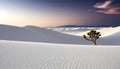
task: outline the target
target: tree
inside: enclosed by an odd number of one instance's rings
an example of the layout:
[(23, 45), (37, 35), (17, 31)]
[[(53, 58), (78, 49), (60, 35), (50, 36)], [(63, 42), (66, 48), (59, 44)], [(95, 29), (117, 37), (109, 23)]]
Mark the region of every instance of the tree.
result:
[(82, 36), (87, 40), (92, 41), (96, 46), (97, 42), (96, 44), (97, 39), (99, 39), (101, 35), (100, 32), (94, 31), (96, 30), (91, 30), (91, 31), (87, 33), (87, 36), (85, 35)]

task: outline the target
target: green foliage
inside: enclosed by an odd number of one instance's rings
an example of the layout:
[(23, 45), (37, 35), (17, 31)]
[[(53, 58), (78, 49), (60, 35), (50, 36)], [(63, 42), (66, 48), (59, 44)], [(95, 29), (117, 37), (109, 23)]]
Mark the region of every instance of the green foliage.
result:
[(91, 31), (87, 33), (87, 36), (85, 35), (82, 36), (87, 40), (91, 41), (96, 45), (97, 38), (98, 39), (99, 39), (101, 35), (100, 32), (94, 31), (96, 30), (91, 30)]

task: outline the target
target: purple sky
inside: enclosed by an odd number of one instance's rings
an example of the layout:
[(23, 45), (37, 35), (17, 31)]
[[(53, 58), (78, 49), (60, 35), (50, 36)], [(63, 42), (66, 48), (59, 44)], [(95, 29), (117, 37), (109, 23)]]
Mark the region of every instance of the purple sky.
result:
[(104, 25), (113, 26), (120, 25), (120, 1), (118, 0), (84, 0), (85, 1), (77, 0), (3, 0), (5, 1), (0, 1), (0, 24), (5, 24), (19, 26), (33, 25), (43, 27), (55, 26), (68, 25), (85, 25), (89, 26)]

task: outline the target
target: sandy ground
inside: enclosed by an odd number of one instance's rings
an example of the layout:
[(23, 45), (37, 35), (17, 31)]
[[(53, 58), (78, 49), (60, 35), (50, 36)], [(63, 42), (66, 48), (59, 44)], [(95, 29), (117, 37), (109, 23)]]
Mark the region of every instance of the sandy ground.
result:
[(74, 45), (58, 44), (40, 43), (27, 42), (5, 41), (0, 41), (0, 69), (120, 69), (120, 56), (119, 51), (120, 53), (120, 47), (118, 46), (98, 46), (90, 45), (92, 46), (86, 45)]

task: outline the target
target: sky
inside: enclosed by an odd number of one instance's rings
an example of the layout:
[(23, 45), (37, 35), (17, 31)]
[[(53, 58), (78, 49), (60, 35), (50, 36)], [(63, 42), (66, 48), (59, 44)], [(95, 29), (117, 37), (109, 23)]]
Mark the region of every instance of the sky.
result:
[(110, 26), (116, 26), (120, 25), (120, 0), (0, 0), (0, 24), (4, 24), (18, 26), (24, 26), (31, 25), (43, 27), (64, 26), (62, 25), (77, 25), (84, 26), (82, 25), (93, 26), (103, 25)]

